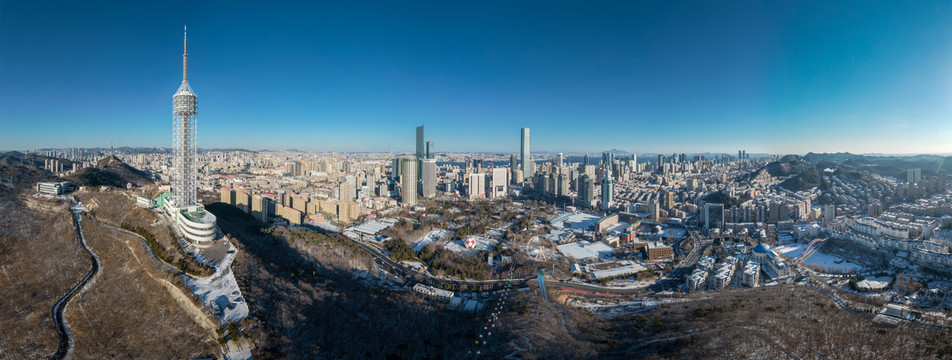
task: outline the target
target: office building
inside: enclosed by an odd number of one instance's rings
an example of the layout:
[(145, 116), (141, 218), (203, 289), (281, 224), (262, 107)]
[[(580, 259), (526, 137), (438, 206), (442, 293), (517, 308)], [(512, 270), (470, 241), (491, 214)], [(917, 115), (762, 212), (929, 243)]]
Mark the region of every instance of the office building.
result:
[(419, 125), (421, 126), (416, 127), (416, 159), (421, 161), (424, 157), (425, 153), (424, 126), (424, 125)]
[(594, 182), (591, 176), (584, 174), (579, 179), (579, 197), (581, 202), (583, 206), (588, 207), (593, 207), (594, 199)]
[(564, 157), (563, 153), (558, 153), (556, 157), (556, 159), (555, 164), (557, 168), (559, 168), (563, 167), (564, 163)]
[(400, 179), (402, 172), (402, 163), (403, 159), (401, 158), (395, 158), (392, 160), (391, 171), (391, 178), (395, 181), (400, 181)]
[(426, 141), (426, 145), (425, 156), (426, 159), (435, 159), (435, 146), (433, 141)]
[(531, 158), (530, 145), (530, 129), (526, 127), (521, 129), (521, 160), (523, 176), (526, 179), (532, 179), (534, 174), (534, 165)]
[(518, 164), (518, 159), (517, 154), (512, 154), (510, 157), (510, 162), (509, 166), (513, 184), (519, 183), (516, 178), (516, 171), (519, 169)]
[(414, 180), (419, 184), (422, 179), (422, 161), (425, 156), (424, 126), (421, 125), (416, 128), (416, 163), (417, 167), (416, 172), (417, 178)]
[(719, 203), (709, 203), (705, 204), (704, 213), (705, 228), (710, 229), (719, 229), (723, 226), (724, 222), (724, 205)]
[(36, 190), (38, 193), (52, 195), (61, 195), (71, 191), (72, 187), (69, 182), (38, 182), (36, 185)]
[(436, 171), (437, 169), (436, 160), (432, 158), (427, 158), (423, 160), (423, 167), (422, 165), (423, 174), (421, 184), (421, 193), (422, 197), (427, 199), (432, 198), (436, 195)]
[(614, 181), (612, 177), (610, 171), (601, 179), (601, 207), (604, 209), (610, 208), (614, 203)]

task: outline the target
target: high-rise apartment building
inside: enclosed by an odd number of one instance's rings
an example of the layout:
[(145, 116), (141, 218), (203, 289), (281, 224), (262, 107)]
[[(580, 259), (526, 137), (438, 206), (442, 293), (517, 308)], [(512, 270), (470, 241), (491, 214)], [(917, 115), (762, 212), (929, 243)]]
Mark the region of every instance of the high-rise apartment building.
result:
[(527, 127), (521, 129), (521, 147), (520, 151), (521, 155), (521, 162), (523, 175), (525, 179), (532, 179), (534, 172), (534, 165), (531, 158), (530, 143), (530, 129)]
[(485, 174), (479, 173), (474, 173), (469, 175), (469, 182), (467, 191), (467, 195), (470, 199), (485, 198)]
[(594, 202), (594, 182), (591, 175), (583, 174), (579, 179), (579, 197), (581, 200), (583, 206), (588, 207), (592, 207)]
[(916, 168), (914, 169), (908, 169), (907, 172), (907, 182), (912, 183), (916, 183), (921, 182), (921, 170), (920, 168)]
[(665, 210), (670, 210), (674, 208), (675, 203), (674, 196), (674, 192), (666, 190), (662, 190), (660, 194), (661, 201), (663, 205)]
[(500, 198), (505, 197), (508, 191), (508, 183), (509, 173), (507, 168), (503, 167), (497, 167), (491, 169), (491, 177), (490, 196), (494, 198)]
[(556, 180), (555, 184), (556, 188), (556, 196), (568, 196), (570, 192), (569, 185), (570, 185), (568, 173), (561, 173), (556, 176)]
[(614, 153), (608, 152), (606, 152), (602, 154), (602, 162), (600, 166), (605, 167), (610, 169), (612, 165), (614, 162)]
[(437, 169), (436, 160), (432, 158), (423, 159), (422, 171), (423, 169), (423, 174), (421, 184), (422, 189), (421, 193), (422, 197), (428, 199), (434, 197), (436, 194), (436, 171)]
[(417, 203), (418, 188), (417, 173), (418, 164), (415, 158), (403, 158), (401, 162), (400, 192), (401, 200), (403, 204), (414, 205)]
[(947, 182), (947, 171), (943, 169), (938, 171), (938, 187), (940, 191), (947, 191), (948, 187)]

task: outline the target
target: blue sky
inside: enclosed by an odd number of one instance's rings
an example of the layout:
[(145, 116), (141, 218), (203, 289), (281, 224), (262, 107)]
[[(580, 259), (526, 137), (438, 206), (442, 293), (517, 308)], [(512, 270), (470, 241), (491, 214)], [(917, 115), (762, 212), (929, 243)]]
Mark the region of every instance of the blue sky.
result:
[(181, 82), (182, 24), (189, 25), (190, 84), (199, 96), (199, 146), (336, 151), (413, 151), (416, 125), (426, 124), (426, 137), (441, 151), (518, 151), (519, 128), (531, 127), (533, 151), (595, 152), (615, 148), (638, 152), (737, 152), (803, 153), (810, 152), (952, 153), (952, 2), (843, 2), (629, 2), (394, 2), (349, 4), (306, 2), (273, 5), (260, 2), (74, 2), (3, 1), (0, 5), (0, 149), (30, 149), (40, 147), (169, 146), (171, 142), (171, 96)]

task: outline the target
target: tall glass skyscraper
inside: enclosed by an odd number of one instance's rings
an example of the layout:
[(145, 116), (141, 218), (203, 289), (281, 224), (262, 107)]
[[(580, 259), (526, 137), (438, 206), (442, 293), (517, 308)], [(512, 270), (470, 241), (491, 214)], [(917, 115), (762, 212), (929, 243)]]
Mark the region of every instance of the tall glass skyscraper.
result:
[(416, 128), (416, 157), (418, 161), (422, 160), (425, 156), (425, 148), (424, 131), (424, 127), (425, 126), (421, 125)]
[(521, 129), (521, 157), (522, 169), (524, 178), (528, 181), (531, 179), (534, 173), (533, 165), (531, 157), (530, 148), (530, 129), (526, 127)]

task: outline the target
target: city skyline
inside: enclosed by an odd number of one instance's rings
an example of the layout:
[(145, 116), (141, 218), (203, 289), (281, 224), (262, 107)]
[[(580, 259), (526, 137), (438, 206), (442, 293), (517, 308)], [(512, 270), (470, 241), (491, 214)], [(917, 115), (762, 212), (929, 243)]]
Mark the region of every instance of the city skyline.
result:
[[(553, 4), (549, 9), (507, 8), (507, 16), (497, 15), (501, 5), (482, 4), (475, 8), (382, 8), (378, 14), (349, 8), (301, 9), (300, 14), (264, 10), (252, 20), (237, 9), (224, 9), (235, 17), (213, 15), (221, 8), (205, 5), (193, 6), (184, 17), (172, 7), (152, 9), (139, 3), (114, 6), (62, 3), (63, 10), (47, 17), (36, 4), (2, 4), (3, 81), (0, 87), (0, 149), (17, 150), (50, 147), (168, 147), (168, 111), (160, 107), (173, 83), (170, 56), (180, 40), (170, 34), (185, 22), (193, 26), (192, 66), (201, 70), (196, 80), (203, 90), (202, 147), (349, 152), (412, 152), (410, 127), (426, 124), (429, 138), (447, 152), (518, 152), (512, 133), (523, 126), (534, 129), (533, 149), (542, 152), (595, 153), (615, 148), (635, 153), (708, 152), (794, 153), (819, 152), (887, 153), (892, 154), (952, 153), (952, 107), (950, 19), (948, 6), (926, 4), (913, 8), (884, 4), (849, 10), (846, 6), (744, 5), (728, 9), (680, 6), (627, 5), (611, 14), (602, 8)], [(98, 109), (104, 96), (117, 106), (105, 116)], [(149, 17), (127, 17), (121, 13), (148, 11)]]

